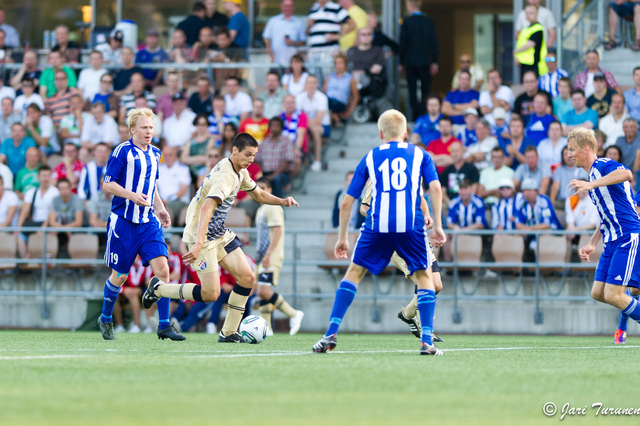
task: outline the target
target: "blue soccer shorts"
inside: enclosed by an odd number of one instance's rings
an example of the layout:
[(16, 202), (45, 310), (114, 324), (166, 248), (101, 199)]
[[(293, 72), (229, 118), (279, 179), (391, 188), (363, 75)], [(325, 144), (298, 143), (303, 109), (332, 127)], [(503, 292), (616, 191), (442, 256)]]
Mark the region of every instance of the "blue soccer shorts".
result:
[(111, 213), (107, 225), (107, 242), (104, 259), (105, 265), (110, 268), (122, 274), (128, 274), (138, 254), (140, 255), (144, 266), (149, 266), (149, 261), (157, 257), (164, 256), (168, 258), (168, 250), (160, 223), (154, 219), (147, 223), (133, 223)]
[(609, 284), (627, 286), (638, 288), (639, 284), (640, 264), (638, 249), (640, 238), (640, 234), (632, 233), (605, 244), (604, 250), (599, 260), (595, 274), (594, 281), (600, 281)]
[(388, 266), (393, 252), (397, 251), (401, 258), (405, 260), (410, 275), (419, 270), (425, 270), (431, 267), (432, 263), (427, 233), (425, 229), (417, 229), (404, 233), (376, 233), (363, 228), (355, 246), (352, 258), (352, 262), (365, 268), (375, 275), (379, 274)]

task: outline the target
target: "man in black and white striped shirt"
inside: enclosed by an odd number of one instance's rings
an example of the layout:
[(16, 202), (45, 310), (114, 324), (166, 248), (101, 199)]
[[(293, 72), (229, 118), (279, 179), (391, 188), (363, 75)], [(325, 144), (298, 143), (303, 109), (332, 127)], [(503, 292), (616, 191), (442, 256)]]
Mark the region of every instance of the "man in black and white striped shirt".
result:
[[(308, 62), (316, 64), (322, 64), (329, 69), (332, 67), (333, 56), (339, 51), (339, 40), (342, 35), (346, 34), (355, 29), (355, 23), (349, 16), (348, 11), (339, 5), (329, 0), (319, 0), (312, 8), (307, 20), (307, 44), (309, 48)], [(315, 74), (322, 78), (326, 72), (314, 70)]]

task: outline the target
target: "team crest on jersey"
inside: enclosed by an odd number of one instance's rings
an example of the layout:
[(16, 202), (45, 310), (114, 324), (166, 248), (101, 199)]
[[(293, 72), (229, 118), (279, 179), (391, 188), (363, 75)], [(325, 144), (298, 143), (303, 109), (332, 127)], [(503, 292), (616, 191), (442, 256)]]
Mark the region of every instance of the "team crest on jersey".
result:
[(202, 270), (206, 269), (207, 265), (205, 261), (200, 261), (198, 265), (198, 269)]

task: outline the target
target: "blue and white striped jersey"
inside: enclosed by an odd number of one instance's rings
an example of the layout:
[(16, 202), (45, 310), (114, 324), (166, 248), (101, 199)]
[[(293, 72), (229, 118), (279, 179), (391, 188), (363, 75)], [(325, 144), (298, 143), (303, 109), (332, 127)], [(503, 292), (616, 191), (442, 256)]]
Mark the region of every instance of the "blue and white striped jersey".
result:
[(423, 180), (426, 185), (433, 181), (438, 179), (436, 168), (430, 156), (422, 149), (414, 145), (403, 142), (389, 142), (373, 149), (361, 160), (356, 169), (347, 193), (358, 200), (368, 179), (371, 179), (373, 187), (370, 208), (363, 227), (369, 230), (380, 233), (402, 233), (424, 228), (424, 219), (420, 209), (421, 199), (421, 187)]
[(82, 169), (78, 185), (78, 195), (80, 199), (92, 200), (91, 199), (94, 193), (100, 192), (100, 180), (107, 166), (99, 167), (95, 161), (91, 161)]
[[(589, 194), (592, 201), (597, 208), (601, 219), (600, 225), (600, 229), (603, 236), (603, 242), (607, 243), (632, 233), (640, 233), (640, 218), (636, 210), (636, 204), (633, 198), (630, 183), (626, 181), (621, 183), (596, 188), (590, 191)], [(594, 181), (618, 169), (628, 170), (626, 166), (607, 158), (598, 158), (591, 167), (589, 175), (589, 181)]]
[(516, 222), (528, 226), (534, 226), (542, 224), (547, 224), (551, 230), (562, 230), (562, 226), (558, 220), (552, 201), (545, 195), (539, 194), (534, 205), (532, 205), (524, 199), (522, 204), (518, 210), (516, 216)]
[(156, 181), (159, 175), (158, 168), (161, 152), (158, 148), (151, 146), (145, 151), (135, 146), (131, 139), (117, 146), (112, 153), (107, 164), (107, 168), (104, 180), (105, 183), (114, 182), (131, 191), (147, 195), (147, 199), (152, 205), (148, 207), (142, 207), (125, 198), (114, 196), (112, 200), (112, 212), (118, 216), (134, 223), (146, 223), (157, 220), (155, 217), (153, 204), (156, 187)]
[(481, 198), (471, 193), (471, 198), (469, 204), (465, 205), (460, 195), (451, 200), (447, 219), (447, 225), (451, 225), (454, 224), (464, 228), (474, 224), (481, 223), (485, 229), (487, 226), (484, 201)]
[(502, 199), (497, 203), (492, 206), (491, 228), (495, 230), (500, 226), (505, 230), (512, 230), (516, 229), (515, 224), (515, 217), (525, 200), (524, 199), (522, 193), (516, 193), (514, 196), (508, 199)]

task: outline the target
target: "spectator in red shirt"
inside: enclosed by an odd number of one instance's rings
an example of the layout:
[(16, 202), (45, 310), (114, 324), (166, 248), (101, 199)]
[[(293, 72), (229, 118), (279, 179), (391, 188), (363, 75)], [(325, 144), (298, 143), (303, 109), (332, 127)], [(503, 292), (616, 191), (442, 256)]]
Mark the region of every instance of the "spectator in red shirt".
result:
[(245, 132), (253, 136), (261, 144), (269, 132), (269, 127), (270, 123), (268, 119), (263, 116), (264, 110), (264, 103), (262, 99), (255, 99), (253, 102), (253, 110), (250, 116), (240, 122), (239, 132)]
[(450, 154), (450, 147), (455, 142), (460, 142), (457, 138), (453, 137), (452, 132), (453, 127), (452, 124), (452, 120), (446, 116), (442, 116), (439, 121), (439, 128), (441, 135), (441, 137), (430, 142), (426, 149), (432, 157), (437, 168), (438, 173), (442, 173), (447, 166), (454, 164)]
[(82, 169), (86, 166), (78, 157), (78, 147), (72, 142), (68, 142), (64, 144), (62, 153), (63, 155), (63, 161), (54, 168), (52, 175), (52, 179), (56, 182), (60, 179), (65, 178), (70, 182), (73, 194), (77, 194), (78, 183)]
[(295, 151), (293, 143), (287, 138), (282, 135), (284, 124), (280, 117), (273, 117), (269, 122), (269, 128), (270, 136), (266, 138), (259, 148), (254, 161), (261, 166), (263, 172), (263, 176), (271, 182), (272, 186), (272, 193), (280, 198), (283, 193), (283, 188), (291, 182), (290, 173), (294, 165), (295, 159)]

